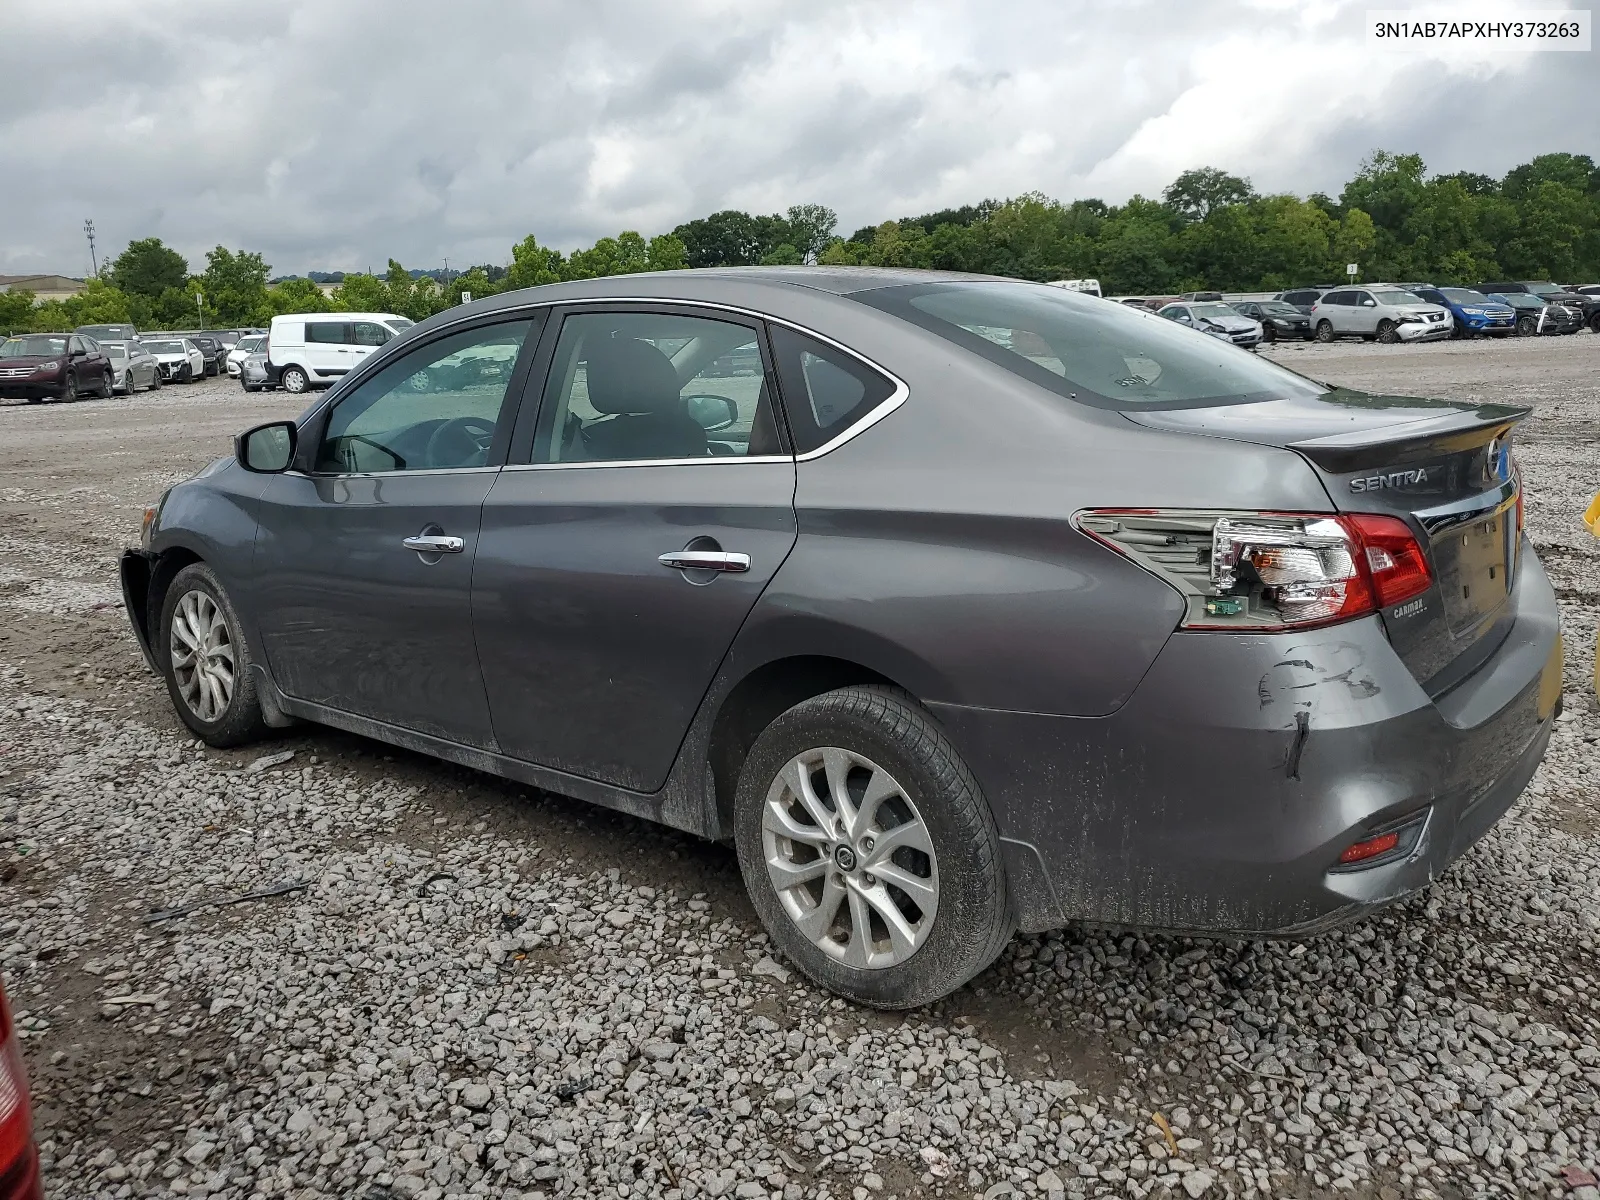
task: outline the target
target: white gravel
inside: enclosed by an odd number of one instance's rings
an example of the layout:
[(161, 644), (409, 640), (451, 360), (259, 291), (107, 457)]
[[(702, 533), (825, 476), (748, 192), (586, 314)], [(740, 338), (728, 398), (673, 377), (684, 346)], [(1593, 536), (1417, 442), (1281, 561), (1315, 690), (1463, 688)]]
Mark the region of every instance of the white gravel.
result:
[[(1563, 1166), (1600, 1171), (1600, 748), (1600, 716), (1587, 688), (1600, 590), (1600, 548), (1575, 521), (1581, 493), (1599, 488), (1592, 437), (1600, 425), (1600, 337), (1582, 335), (1556, 343), (1294, 349), (1298, 369), (1391, 391), (1521, 395), (1541, 407), (1518, 452), (1533, 491), (1528, 513), (1570, 622), (1567, 712), (1528, 796), (1433, 889), (1354, 928), (1302, 944), (1208, 943), (1074, 931), (1016, 940), (991, 972), (934, 1010), (886, 1018), (820, 994), (775, 959), (738, 895), (732, 856), (672, 834), (329, 732), (308, 731), (247, 752), (213, 753), (181, 735), (156, 681), (137, 670), (117, 612), (92, 608), (150, 469), (104, 461), (105, 485), (82, 497), (3, 449), (8, 428), (95, 410), (0, 410), (0, 513), (43, 496), (57, 514), (11, 535), (32, 545), (0, 578), (0, 622), (29, 620), (0, 650), (0, 954), (36, 1078), (47, 1179), (55, 1196), (385, 1197), (501, 1196), (832, 1197), (986, 1196), (1567, 1196)], [(306, 889), (149, 923), (148, 913), (297, 881)], [(166, 394), (116, 403), (127, 420), (161, 421)], [(198, 465), (211, 450), (198, 437), (179, 447)]]

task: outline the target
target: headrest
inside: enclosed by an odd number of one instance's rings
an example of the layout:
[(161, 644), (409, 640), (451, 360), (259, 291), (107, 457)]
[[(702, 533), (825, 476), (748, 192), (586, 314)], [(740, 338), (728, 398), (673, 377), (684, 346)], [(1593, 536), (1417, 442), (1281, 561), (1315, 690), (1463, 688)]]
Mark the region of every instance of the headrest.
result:
[(618, 337), (604, 340), (586, 353), (587, 388), (590, 405), (599, 413), (639, 415), (679, 411), (681, 386), (671, 362), (661, 350), (646, 341)]

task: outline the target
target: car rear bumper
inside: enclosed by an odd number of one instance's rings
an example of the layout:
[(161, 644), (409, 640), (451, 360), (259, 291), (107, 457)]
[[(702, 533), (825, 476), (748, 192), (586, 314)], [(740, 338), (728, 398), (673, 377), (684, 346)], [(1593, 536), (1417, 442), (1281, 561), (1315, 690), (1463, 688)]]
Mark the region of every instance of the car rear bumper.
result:
[[(1429, 698), (1389, 645), (1376, 616), (1299, 635), (1174, 633), (1128, 703), (1107, 717), (1077, 718), (932, 705), (986, 790), (1003, 840), (1012, 896), (1022, 929), (1038, 931), (1076, 920), (1160, 930), (1258, 935), (1297, 935), (1338, 924), (1427, 886), (1514, 803), (1543, 757), (1561, 687), (1562, 648), (1554, 593), (1530, 546), (1524, 543), (1511, 632), (1480, 669), (1440, 698)], [(1340, 853), (1353, 843), (1396, 828), (1405, 831), (1398, 851), (1356, 868), (1340, 868)]]

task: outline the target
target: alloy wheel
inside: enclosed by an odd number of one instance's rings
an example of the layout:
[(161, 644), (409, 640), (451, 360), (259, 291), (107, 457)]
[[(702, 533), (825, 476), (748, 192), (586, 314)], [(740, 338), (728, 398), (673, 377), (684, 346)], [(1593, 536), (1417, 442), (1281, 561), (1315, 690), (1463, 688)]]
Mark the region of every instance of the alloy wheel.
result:
[(838, 747), (819, 747), (794, 756), (773, 781), (762, 810), (762, 845), (768, 876), (786, 914), (805, 938), (846, 966), (879, 970), (903, 963), (920, 948), (934, 926), (939, 896), (938, 868), (930, 831), (905, 790), (887, 771), (858, 753)]
[(307, 390), (309, 380), (304, 372), (295, 367), (290, 367), (282, 373), (281, 382), (285, 391), (291, 394), (300, 394)]
[(220, 607), (210, 594), (197, 589), (188, 592), (180, 599), (172, 618), (170, 640), (171, 661), (178, 689), (189, 709), (204, 722), (218, 721), (226, 714), (234, 693), (236, 660), (233, 639)]
[(130, 370), (124, 377), (124, 391), (130, 396), (134, 394), (136, 390), (136, 386), (133, 374)]

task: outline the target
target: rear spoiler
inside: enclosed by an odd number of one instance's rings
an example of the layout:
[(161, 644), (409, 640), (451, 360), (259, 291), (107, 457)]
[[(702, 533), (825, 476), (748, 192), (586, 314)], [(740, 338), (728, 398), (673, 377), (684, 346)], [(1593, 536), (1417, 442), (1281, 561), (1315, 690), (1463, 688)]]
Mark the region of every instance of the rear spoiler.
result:
[(1473, 448), (1503, 434), (1533, 411), (1527, 406), (1487, 404), (1470, 411), (1453, 411), (1411, 422), (1302, 440), (1287, 444), (1324, 469), (1336, 473), (1357, 471), (1373, 466), (1396, 464)]

